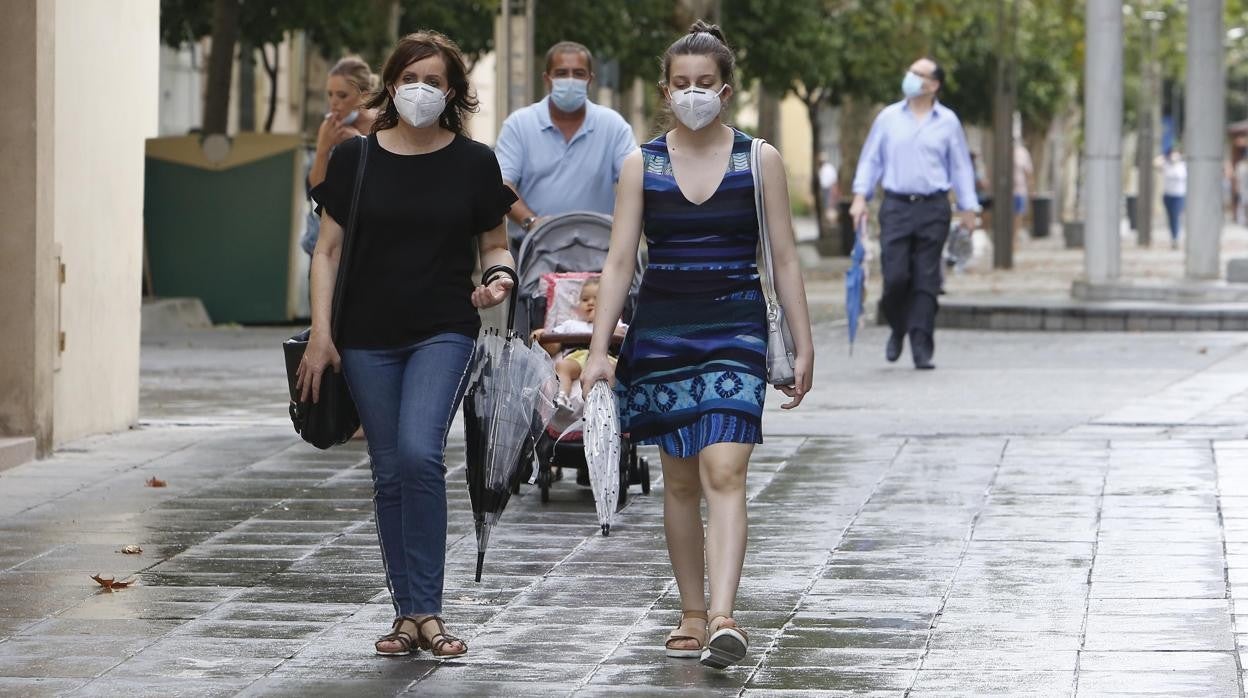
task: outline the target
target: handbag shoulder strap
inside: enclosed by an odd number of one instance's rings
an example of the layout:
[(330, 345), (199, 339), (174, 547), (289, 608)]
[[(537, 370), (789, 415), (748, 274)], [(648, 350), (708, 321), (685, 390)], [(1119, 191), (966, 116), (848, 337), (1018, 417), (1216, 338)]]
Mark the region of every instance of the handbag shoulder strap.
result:
[(331, 310), (331, 338), (336, 346), (339, 340), (340, 324), (340, 308), (345, 296), (346, 279), (352, 258), (353, 242), (356, 236), (361, 186), (364, 178), (369, 143), (367, 136), (360, 136), (358, 140), (360, 145), (358, 163), (354, 181), (350, 207), (337, 271)]
[(773, 265), (765, 202), (761, 156), (762, 148), (766, 141), (760, 138), (754, 138), (751, 143), (750, 158), (750, 165), (754, 186), (754, 193), (759, 229), (759, 247), (762, 260), (762, 288), (768, 304), (776, 304), (776, 295), (773, 278)]

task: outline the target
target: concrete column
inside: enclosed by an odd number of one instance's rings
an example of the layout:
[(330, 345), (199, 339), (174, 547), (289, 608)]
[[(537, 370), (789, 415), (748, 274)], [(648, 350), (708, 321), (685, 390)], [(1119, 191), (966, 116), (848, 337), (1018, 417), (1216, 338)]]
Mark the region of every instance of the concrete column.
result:
[(1120, 251), (1119, 228), (1122, 202), (1121, 159), (1121, 134), (1123, 110), (1123, 28), (1121, 0), (1086, 0), (1085, 100), (1085, 180), (1083, 197), (1085, 204), (1085, 269), (1088, 282), (1101, 283), (1117, 280), (1120, 272)]
[(1188, 173), (1184, 228), (1186, 265), (1186, 278), (1194, 280), (1216, 279), (1221, 276), (1219, 253), (1223, 216), (1222, 192), (1225, 124), (1225, 68), (1223, 56), (1223, 0), (1202, 0), (1188, 3), (1187, 32), (1187, 52), (1184, 150), (1186, 154)]
[(8, 125), (0, 131), (0, 149), (9, 163), (0, 172), (0, 268), (0, 364), (0, 436), (34, 436), (41, 454), (51, 449), (53, 431), (53, 377), (56, 353), (56, 264), (53, 191), (53, 148), (54, 118), (51, 85), (54, 79), (55, 5), (37, 0), (16, 0), (6, 5), (4, 22), (0, 22), (0, 82), (24, 98), (0, 100), (0, 122)]

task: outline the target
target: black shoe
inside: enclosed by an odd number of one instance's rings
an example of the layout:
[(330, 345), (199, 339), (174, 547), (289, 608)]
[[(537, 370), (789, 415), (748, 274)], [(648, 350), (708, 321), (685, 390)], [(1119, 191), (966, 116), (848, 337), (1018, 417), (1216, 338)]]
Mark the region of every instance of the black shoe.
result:
[(905, 335), (901, 333), (893, 332), (890, 336), (886, 348), (886, 359), (890, 362), (896, 362), (899, 358), (903, 350)]
[(924, 334), (917, 333), (913, 333), (910, 338), (911, 342), (911, 347), (915, 368), (919, 370), (933, 370), (935, 366), (932, 360), (934, 353), (934, 343), (932, 339)]

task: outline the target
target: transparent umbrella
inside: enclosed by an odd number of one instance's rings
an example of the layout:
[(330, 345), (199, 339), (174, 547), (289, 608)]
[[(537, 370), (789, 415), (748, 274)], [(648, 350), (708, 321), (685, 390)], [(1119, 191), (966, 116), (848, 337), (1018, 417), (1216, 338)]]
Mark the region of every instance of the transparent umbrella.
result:
[[(464, 400), (467, 455), (467, 481), (474, 517), (478, 547), (476, 580), (480, 582), (491, 531), (498, 522), (520, 474), (522, 463), (530, 457), (533, 444), (554, 413), (553, 397), (558, 388), (552, 360), (539, 346), (529, 347), (514, 330), (514, 291), (508, 316), (508, 329), (484, 328), (479, 335), (470, 365), (470, 385)], [(498, 270), (490, 269), (483, 277), (488, 279)]]
[(598, 381), (591, 389), (585, 401), (584, 416), (583, 445), (598, 516), (603, 536), (609, 535), (619, 497), (620, 479), (621, 439), (616, 398), (606, 381)]

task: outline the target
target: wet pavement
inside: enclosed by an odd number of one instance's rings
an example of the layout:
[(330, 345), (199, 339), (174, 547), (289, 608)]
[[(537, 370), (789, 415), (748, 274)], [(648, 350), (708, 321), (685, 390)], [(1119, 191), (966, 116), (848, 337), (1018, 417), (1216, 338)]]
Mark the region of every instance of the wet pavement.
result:
[[(425, 653), (409, 658), (375, 658), (370, 645), (391, 617), (373, 526), (367, 465), (359, 442), (323, 453), (296, 441), (272, 396), (283, 388), (273, 330), (222, 331), (160, 338), (144, 344), (143, 424), (135, 431), (74, 442), (49, 459), (0, 474), (0, 695), (493, 695), (1000, 696), (1243, 696), (1242, 631), (1248, 601), (1248, 336), (942, 333), (939, 371), (924, 374), (882, 362), (882, 333), (869, 329), (854, 360), (830, 350), (820, 360), (816, 392), (798, 414), (768, 413), (767, 442), (756, 450), (749, 476), (751, 530), (737, 618), (752, 636), (745, 662), (722, 673), (662, 655), (662, 642), (680, 609), (661, 534), (662, 482), (646, 497), (635, 487), (609, 538), (599, 536), (590, 493), (565, 477), (545, 506), (527, 485), (494, 534), (482, 583), (472, 581), (475, 553), (459, 437), (448, 448), (450, 510), (445, 618), (470, 645), (468, 658), (438, 664)], [(820, 326), (819, 346), (844, 346), (843, 328)], [(95, 573), (136, 584), (108, 592), (89, 579)], [(119, 552), (128, 543), (144, 548), (138, 556)]]

